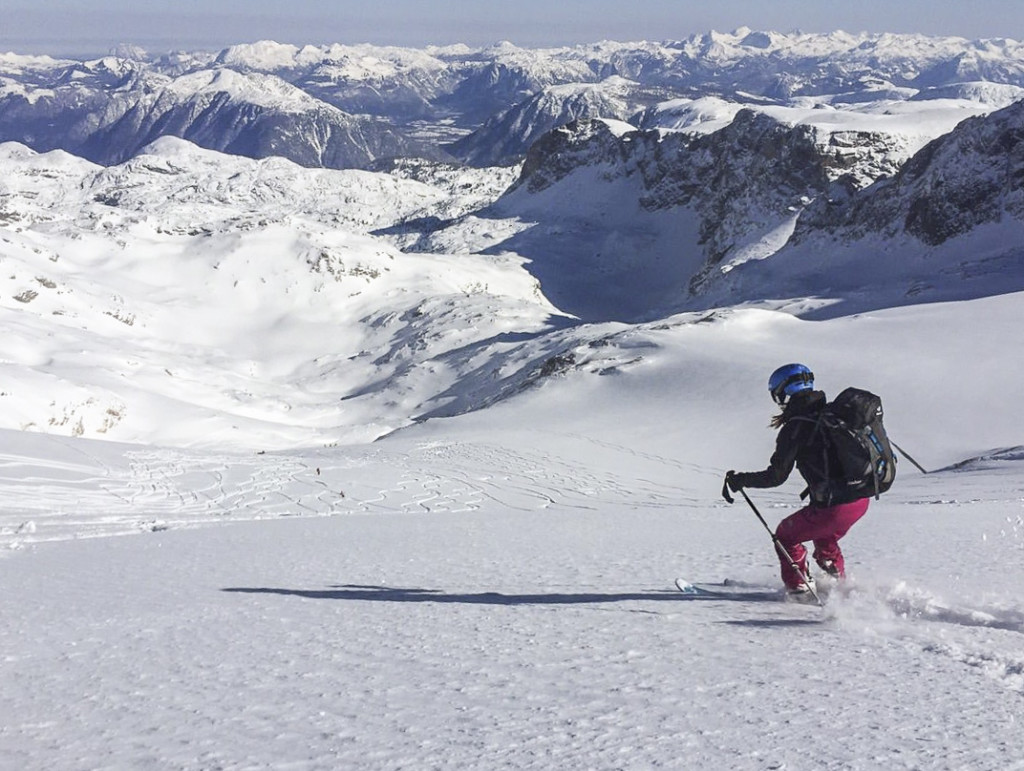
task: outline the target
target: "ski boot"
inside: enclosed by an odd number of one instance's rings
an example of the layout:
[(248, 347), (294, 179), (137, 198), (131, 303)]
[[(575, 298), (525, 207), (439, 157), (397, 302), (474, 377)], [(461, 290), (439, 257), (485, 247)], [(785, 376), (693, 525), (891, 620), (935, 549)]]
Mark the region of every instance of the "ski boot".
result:
[(814, 577), (808, 573), (803, 582), (792, 588), (787, 588), (786, 601), (805, 604), (812, 604), (818, 602), (813, 591), (816, 587)]

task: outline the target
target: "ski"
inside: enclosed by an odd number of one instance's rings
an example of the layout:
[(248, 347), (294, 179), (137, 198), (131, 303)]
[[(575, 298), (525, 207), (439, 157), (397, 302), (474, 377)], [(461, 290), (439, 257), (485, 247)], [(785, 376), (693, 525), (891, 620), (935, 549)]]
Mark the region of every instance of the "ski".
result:
[(684, 594), (695, 595), (714, 595), (715, 592), (704, 587), (700, 587), (690, 582), (683, 578), (675, 578), (675, 585), (678, 590)]
[[(785, 590), (764, 585), (730, 579), (726, 579), (720, 583), (693, 583), (681, 577), (675, 579), (674, 583), (677, 590), (684, 594), (696, 597), (716, 598), (728, 600), (769, 601), (789, 602), (796, 604), (810, 604), (818, 607), (818, 600), (808, 603), (793, 599)], [(822, 606), (827, 598), (828, 590), (819, 586), (819, 594)]]
[(784, 599), (784, 593), (772, 587), (728, 579), (720, 583), (705, 583), (695, 584), (683, 578), (677, 578), (674, 585), (681, 593), (693, 596), (737, 600), (767, 600)]

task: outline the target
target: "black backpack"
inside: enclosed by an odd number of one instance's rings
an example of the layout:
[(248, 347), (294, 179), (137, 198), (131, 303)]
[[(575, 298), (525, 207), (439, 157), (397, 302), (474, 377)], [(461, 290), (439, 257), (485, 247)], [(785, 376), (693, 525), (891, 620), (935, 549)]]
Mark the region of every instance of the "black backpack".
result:
[(826, 405), (815, 422), (814, 436), (819, 437), (823, 446), (823, 478), (822, 489), (808, 490), (814, 501), (828, 506), (848, 502), (873, 495), (876, 499), (891, 487), (895, 477), (897, 461), (883, 425), (883, 410), (880, 397), (866, 390), (850, 387), (841, 392), (834, 400)]

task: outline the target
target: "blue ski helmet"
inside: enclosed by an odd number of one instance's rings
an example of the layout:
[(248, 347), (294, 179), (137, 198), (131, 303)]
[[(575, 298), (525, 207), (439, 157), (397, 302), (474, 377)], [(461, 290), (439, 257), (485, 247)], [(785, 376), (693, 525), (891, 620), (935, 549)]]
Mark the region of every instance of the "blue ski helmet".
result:
[(768, 384), (769, 391), (774, 401), (783, 406), (791, 395), (801, 391), (813, 389), (814, 376), (809, 368), (801, 364), (794, 363), (782, 366), (773, 372), (769, 379)]

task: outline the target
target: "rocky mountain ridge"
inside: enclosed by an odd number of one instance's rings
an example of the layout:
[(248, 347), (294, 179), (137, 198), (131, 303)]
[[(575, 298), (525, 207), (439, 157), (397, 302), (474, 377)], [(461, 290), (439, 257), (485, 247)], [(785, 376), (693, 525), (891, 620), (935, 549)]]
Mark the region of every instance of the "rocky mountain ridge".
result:
[(892, 236), (904, 231), (930, 246), (938, 246), (983, 224), (999, 222), (1005, 217), (1024, 221), (1024, 102), (1018, 102), (988, 116), (965, 120), (950, 133), (937, 138), (906, 162), (895, 175), (841, 202), (820, 202), (808, 210), (794, 234), (797, 240), (820, 230), (827, 230), (847, 238), (854, 238), (870, 230)]
[[(556, 305), (585, 319), (639, 320), (677, 310), (764, 299), (776, 263), (797, 260), (804, 264), (786, 268), (786, 275), (802, 276), (799, 292), (828, 294), (836, 273), (862, 274), (862, 290), (881, 289), (894, 268), (878, 273), (873, 266), (892, 248), (923, 258), (948, 243), (948, 249), (930, 263), (907, 259), (898, 284), (913, 294), (936, 285), (935, 275), (972, 262), (956, 245), (993, 225), (1001, 228), (994, 242), (985, 244), (987, 267), (966, 269), (973, 277), (1011, 266), (1000, 256), (1013, 251), (1024, 232), (1024, 127), (1024, 101), (989, 114), (971, 117), (901, 159), (890, 152), (884, 136), (784, 122), (756, 109), (739, 110), (723, 128), (706, 133), (643, 131), (621, 121), (579, 120), (545, 134), (531, 147), (516, 183), (484, 213), (425, 229), (415, 249), (444, 252), (454, 241), (470, 242), (479, 253), (514, 251), (532, 258), (531, 269)], [(514, 235), (500, 239), (476, 238), (478, 217), (511, 219), (524, 225)], [(655, 276), (641, 292), (636, 276)], [(840, 270), (834, 262), (840, 253), (848, 255)]]

